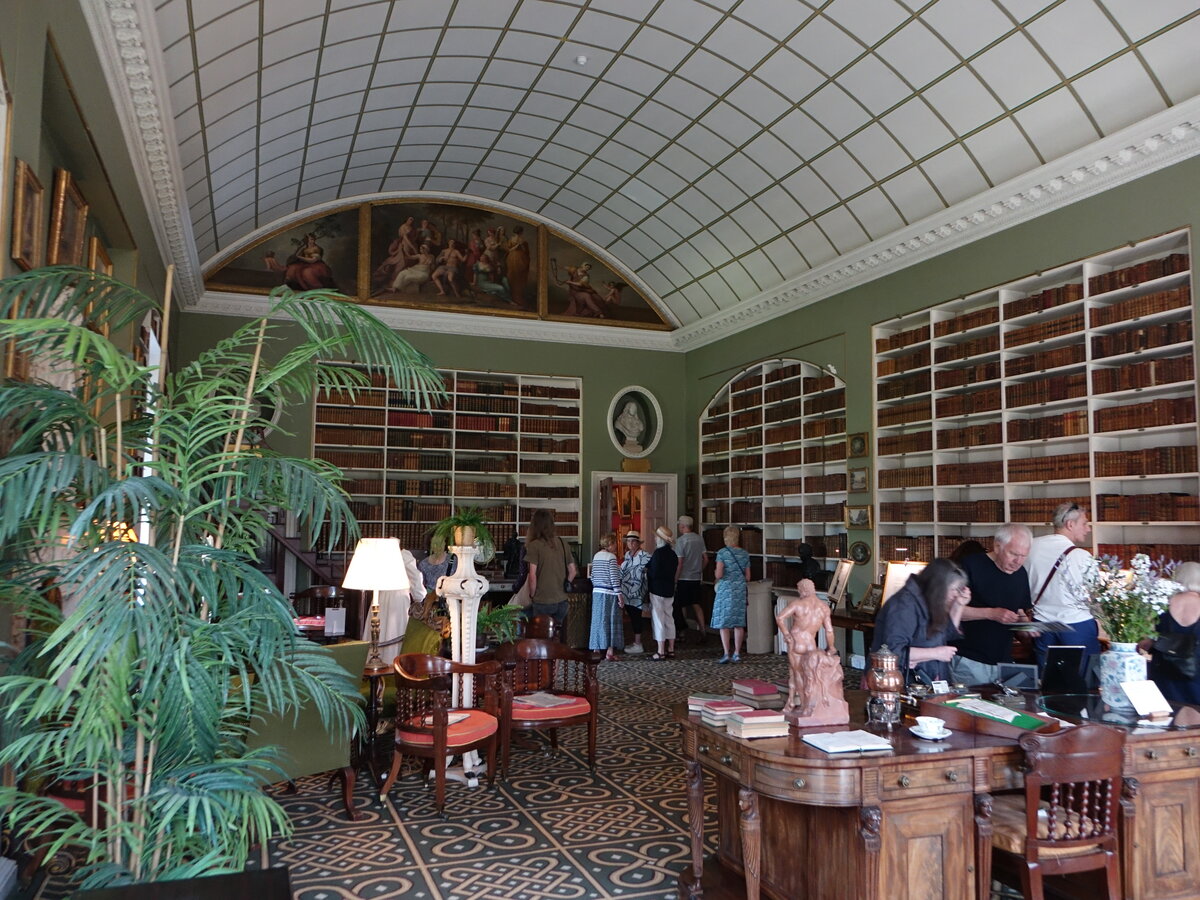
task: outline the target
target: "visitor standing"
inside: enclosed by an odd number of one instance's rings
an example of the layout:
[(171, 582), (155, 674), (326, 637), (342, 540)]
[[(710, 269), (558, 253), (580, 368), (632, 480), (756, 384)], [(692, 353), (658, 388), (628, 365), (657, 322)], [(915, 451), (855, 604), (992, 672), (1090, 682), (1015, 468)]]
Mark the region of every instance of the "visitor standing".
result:
[(629, 617), (634, 640), (625, 650), (630, 654), (639, 654), (643, 652), (642, 637), (645, 621), (643, 617), (643, 608), (648, 598), (646, 569), (652, 556), (642, 549), (642, 542), (639, 531), (630, 531), (625, 536), (625, 555), (621, 563), (620, 570), (621, 593), (624, 600), (624, 608)]
[(1033, 641), (1039, 667), (1044, 667), (1048, 647), (1056, 645), (1081, 645), (1085, 647), (1084, 673), (1091, 656), (1099, 654), (1098, 624), (1090, 612), (1086, 578), (1092, 563), (1092, 556), (1084, 547), (1092, 533), (1088, 512), (1076, 503), (1064, 502), (1055, 509), (1052, 520), (1054, 533), (1033, 539), (1025, 566), (1028, 571), (1034, 622), (1061, 623), (1065, 630), (1039, 633)]
[(606, 651), (606, 659), (612, 661), (616, 659), (616, 651), (624, 649), (622, 610), (623, 602), (620, 591), (620, 579), (616, 556), (617, 538), (615, 533), (609, 531), (600, 538), (599, 547), (592, 560), (590, 578), (593, 584), (589, 649)]
[[(719, 629), (723, 652), (717, 663), (741, 662), (740, 652), (746, 630), (748, 592), (747, 585), (750, 579), (750, 556), (740, 545), (741, 528), (732, 524), (723, 530), (724, 545), (715, 556), (715, 597), (711, 625)], [(730, 648), (732, 634), (732, 654)]]
[(550, 616), (554, 621), (557, 634), (562, 635), (568, 608), (565, 586), (565, 580), (574, 580), (579, 572), (568, 545), (556, 534), (553, 510), (541, 507), (533, 512), (527, 534), (526, 553), (528, 594), (531, 600), (530, 616), (541, 614)]
[(657, 660), (674, 657), (676, 633), (672, 607), (672, 600), (675, 589), (678, 558), (673, 548), (674, 538), (672, 531), (665, 526), (659, 526), (655, 532), (656, 546), (646, 570), (648, 588), (651, 607), (653, 634), (658, 648), (651, 658)]
[(678, 558), (678, 568), (675, 576), (676, 582), (673, 604), (677, 631), (684, 632), (687, 628), (686, 613), (691, 610), (698, 626), (698, 642), (703, 643), (706, 636), (705, 616), (701, 602), (701, 580), (706, 557), (703, 539), (693, 530), (694, 522), (691, 516), (679, 516), (677, 524), (679, 532), (674, 544), (674, 551)]

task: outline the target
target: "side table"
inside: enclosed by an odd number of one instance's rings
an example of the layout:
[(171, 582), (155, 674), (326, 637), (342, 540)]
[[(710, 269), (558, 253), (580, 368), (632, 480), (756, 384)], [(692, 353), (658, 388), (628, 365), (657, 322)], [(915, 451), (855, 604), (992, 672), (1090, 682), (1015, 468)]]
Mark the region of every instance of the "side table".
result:
[(393, 672), (393, 666), (386, 665), (364, 666), (363, 676), (368, 682), (368, 703), (366, 712), (367, 734), (365, 740), (360, 741), (360, 765), (364, 758), (373, 786), (377, 790), (380, 783), (380, 771), (377, 766), (377, 731), (382, 705), (386, 677)]

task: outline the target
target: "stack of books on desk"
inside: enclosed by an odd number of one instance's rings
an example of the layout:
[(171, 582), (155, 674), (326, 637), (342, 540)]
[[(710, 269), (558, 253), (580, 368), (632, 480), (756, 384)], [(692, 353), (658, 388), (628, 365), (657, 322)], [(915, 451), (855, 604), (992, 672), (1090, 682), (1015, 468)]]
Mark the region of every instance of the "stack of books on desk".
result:
[(782, 709), (786, 699), (786, 694), (782, 692), (779, 685), (759, 679), (751, 678), (733, 679), (732, 686), (734, 698), (756, 709)]
[(780, 737), (788, 735), (788, 725), (783, 713), (769, 709), (755, 709), (746, 712), (734, 713), (729, 716), (726, 722), (729, 734), (736, 737), (748, 739), (766, 737)]
[(687, 699), (689, 713), (699, 712), (705, 704), (712, 701), (721, 700), (727, 701), (733, 699), (730, 695), (700, 692), (696, 692), (689, 695)]
[(735, 700), (715, 700), (704, 704), (701, 710), (702, 722), (715, 728), (725, 728), (728, 717), (736, 713), (753, 712), (752, 708)]

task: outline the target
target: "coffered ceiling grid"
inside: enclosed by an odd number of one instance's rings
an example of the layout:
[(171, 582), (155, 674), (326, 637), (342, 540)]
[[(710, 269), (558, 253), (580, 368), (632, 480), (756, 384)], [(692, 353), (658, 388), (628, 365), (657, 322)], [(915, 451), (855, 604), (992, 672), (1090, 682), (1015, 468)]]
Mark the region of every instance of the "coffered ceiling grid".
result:
[(452, 192), (507, 203), (553, 221), (597, 243), (641, 277), (685, 326), (719, 313), (924, 218), (1200, 93), (1193, 48), (1200, 37), (1200, 9), (1184, 0), (1137, 4), (1114, 0), (934, 0), (906, 3), (894, 0), (449, 0), (163, 0), (155, 6), (189, 206), (201, 261), (296, 211), (352, 196), (418, 191)]

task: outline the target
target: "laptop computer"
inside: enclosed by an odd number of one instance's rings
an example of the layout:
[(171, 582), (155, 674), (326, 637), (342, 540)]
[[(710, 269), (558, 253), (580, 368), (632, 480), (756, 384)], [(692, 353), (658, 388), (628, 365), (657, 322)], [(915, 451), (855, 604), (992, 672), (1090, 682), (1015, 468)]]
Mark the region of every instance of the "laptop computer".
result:
[(1068, 693), (1085, 693), (1087, 689), (1083, 669), (1086, 647), (1082, 645), (1053, 645), (1048, 647), (1045, 665), (1042, 675), (1041, 689), (1043, 693), (1063, 694)]

